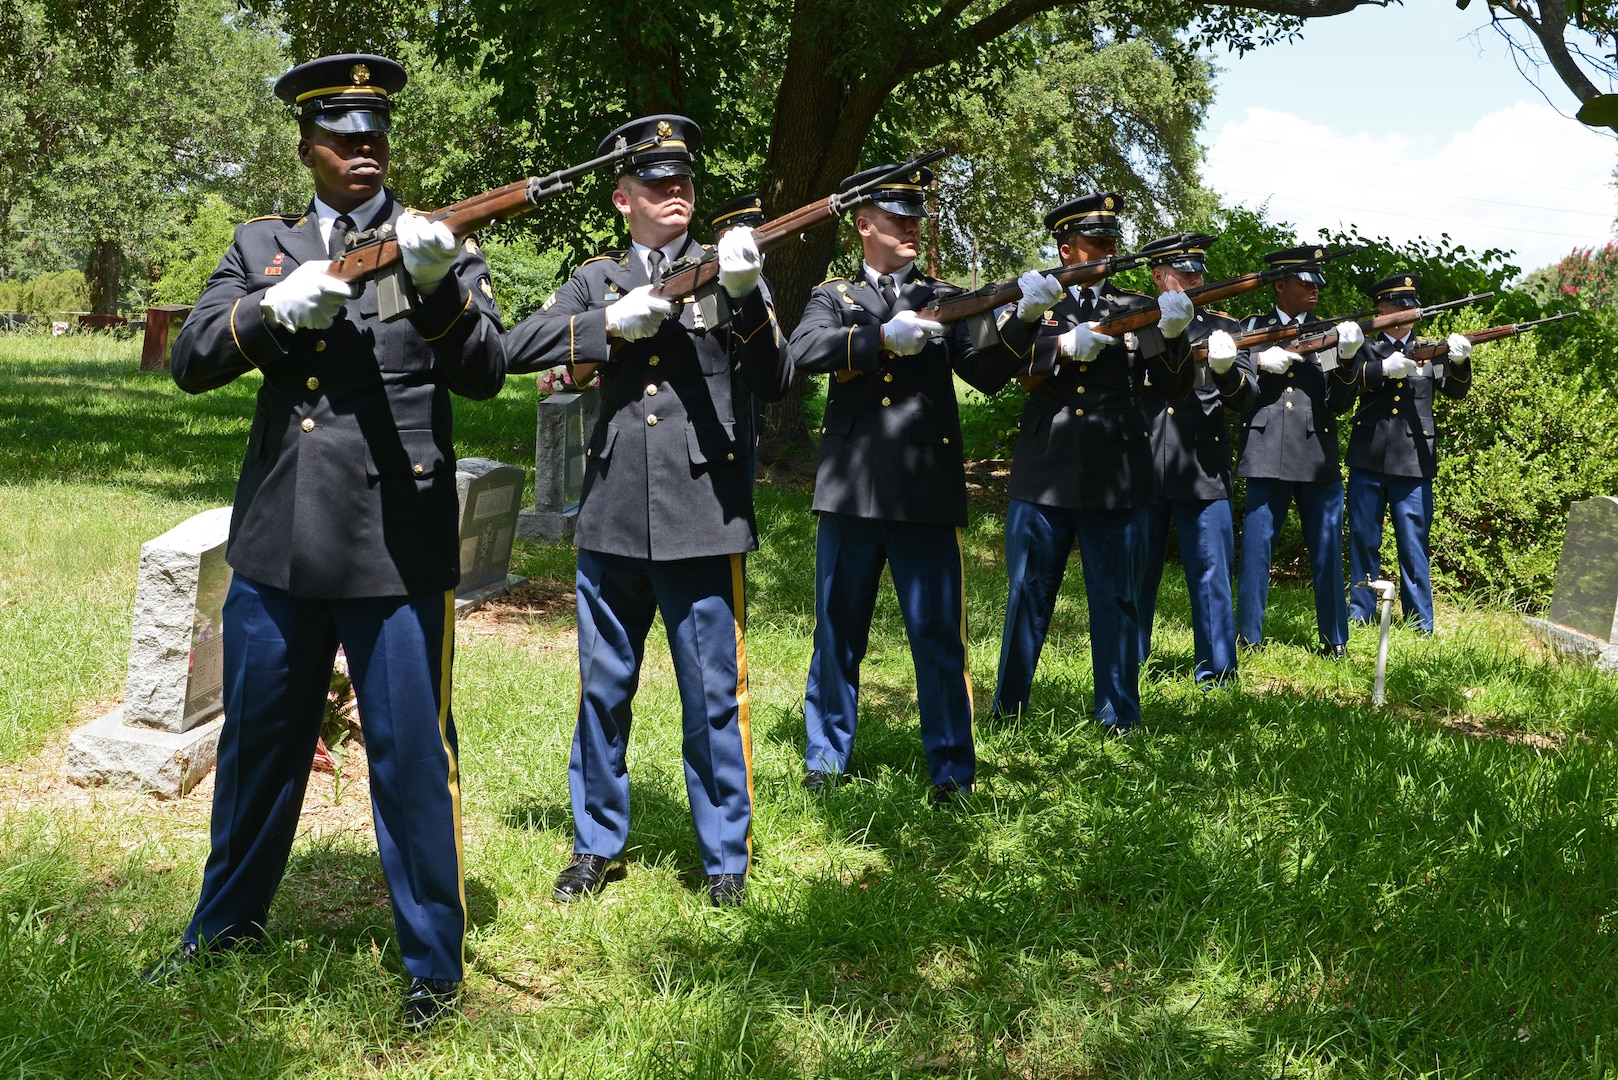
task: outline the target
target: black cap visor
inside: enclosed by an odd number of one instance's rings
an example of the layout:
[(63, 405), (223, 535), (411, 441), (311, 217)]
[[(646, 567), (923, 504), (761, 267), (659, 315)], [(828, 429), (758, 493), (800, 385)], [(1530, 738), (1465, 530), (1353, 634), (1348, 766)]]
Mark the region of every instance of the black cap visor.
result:
[(1310, 269), (1299, 270), (1294, 276), (1299, 280), (1307, 284), (1311, 284), (1319, 286), (1324, 286), (1327, 282), (1324, 274), (1317, 269)]
[(325, 130), (336, 134), (349, 135), (365, 132), (378, 132), (386, 134), (391, 131), (391, 110), (369, 107), (316, 113), (312, 118), (315, 124)]
[(1178, 257), (1153, 263), (1154, 266), (1163, 265), (1180, 272), (1206, 274), (1206, 264), (1200, 258), (1190, 257)]
[(693, 169), (689, 163), (682, 161), (663, 161), (643, 164), (629, 165), (622, 172), (642, 180), (656, 180), (678, 175), (694, 177)]
[(905, 217), (922, 218), (928, 217), (924, 203), (915, 202), (879, 199), (873, 199), (871, 204), (892, 214)]
[(1413, 296), (1400, 296), (1396, 297), (1382, 297), (1378, 299), (1378, 303), (1385, 304), (1400, 308), (1412, 308), (1420, 306), (1417, 298)]

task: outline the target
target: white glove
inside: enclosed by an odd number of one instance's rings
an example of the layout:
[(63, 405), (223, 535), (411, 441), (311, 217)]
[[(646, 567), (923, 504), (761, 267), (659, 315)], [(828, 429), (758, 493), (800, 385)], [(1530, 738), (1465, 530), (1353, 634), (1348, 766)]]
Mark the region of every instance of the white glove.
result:
[(1450, 357), (1456, 360), (1465, 360), (1469, 358), (1473, 350), (1473, 345), (1465, 336), (1458, 333), (1452, 333), (1446, 340)]
[(344, 304), (353, 298), (350, 286), (324, 273), (331, 264), (330, 260), (314, 260), (300, 264), (284, 279), (266, 290), (260, 302), (260, 310), (266, 318), (288, 331), (303, 329), (321, 330), (330, 327)]
[(1222, 375), (1228, 373), (1234, 364), (1239, 352), (1232, 336), (1224, 330), (1214, 330), (1207, 340), (1207, 356), (1209, 368), (1216, 374)]
[(719, 271), (718, 280), (730, 298), (737, 299), (746, 296), (758, 287), (763, 257), (756, 244), (751, 227), (735, 227), (726, 232), (718, 244)]
[(1118, 338), (1094, 331), (1095, 323), (1081, 324), (1061, 335), (1058, 339), (1058, 348), (1061, 355), (1075, 359), (1082, 363), (1087, 363), (1094, 359), (1104, 348), (1115, 343)]
[(944, 333), (944, 325), (935, 321), (923, 319), (913, 310), (901, 310), (889, 321), (881, 326), (882, 347), (900, 356), (910, 356), (919, 353), (925, 346), (929, 338)]
[(1299, 354), (1288, 351), (1277, 345), (1269, 348), (1260, 353), (1258, 359), (1258, 367), (1264, 373), (1277, 375), (1284, 374), (1289, 370), (1293, 363), (1301, 359)]
[(443, 222), (433, 222), (418, 214), (406, 213), (395, 222), (395, 234), (405, 268), (421, 294), (428, 295), (434, 292), (448, 272), (459, 252), (459, 246), (452, 232)]
[(1343, 360), (1351, 359), (1363, 344), (1364, 340), (1363, 330), (1357, 322), (1351, 321), (1345, 321), (1334, 326), (1338, 336), (1337, 346), (1339, 358)]
[(1382, 360), (1382, 370), (1385, 378), (1397, 380), (1405, 379), (1418, 369), (1418, 363), (1401, 352), (1396, 352)]
[(1031, 270), (1020, 275), (1017, 284), (1023, 295), (1017, 302), (1016, 314), (1019, 320), (1028, 323), (1033, 323), (1046, 311), (1050, 310), (1066, 292), (1054, 276)]
[(607, 332), (626, 341), (640, 340), (654, 335), (663, 321), (673, 310), (673, 301), (651, 295), (653, 286), (649, 284), (634, 288), (606, 309)]
[(1184, 292), (1176, 290), (1162, 292), (1157, 299), (1160, 313), (1158, 326), (1164, 337), (1170, 339), (1179, 337), (1194, 318), (1194, 304)]

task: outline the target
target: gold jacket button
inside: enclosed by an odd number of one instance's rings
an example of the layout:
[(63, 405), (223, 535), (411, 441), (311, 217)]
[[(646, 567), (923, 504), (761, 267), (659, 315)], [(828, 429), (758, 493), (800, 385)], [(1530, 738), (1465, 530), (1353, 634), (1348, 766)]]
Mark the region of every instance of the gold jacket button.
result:
[(648, 358), (648, 364), (653, 367), (658, 366), (660, 362), (660, 357), (654, 354)]
[(1399, 412), (1398, 408), (1393, 408), (1392, 411), (1392, 415), (1397, 415), (1400, 413)]
[(305, 418), (300, 425), (303, 431), (309, 432), (315, 429), (315, 422), (310, 418)]
[(819, 429), (821, 434), (825, 434), (827, 431), (827, 427), (823, 426)]
[(648, 396), (655, 396), (658, 392), (658, 387), (654, 384), (648, 384), (645, 391)]
[(1081, 385), (1076, 388), (1076, 392), (1081, 395), (1086, 392), (1086, 388)]
[(1081, 363), (1079, 366), (1079, 370), (1082, 374), (1086, 372), (1090, 369), (1088, 363)]
[(1175, 409), (1171, 406), (1166, 409), (1168, 415), (1175, 415)]
[(948, 437), (944, 437), (942, 440), (943, 445), (950, 445), (950, 440)]
[(1297, 372), (1289, 370), (1287, 374), (1289, 379), (1295, 379)]
[(881, 404), (886, 407), (891, 405), (891, 399), (888, 397), (883, 397), (881, 400)]
[(1400, 395), (1395, 395), (1393, 400), (1396, 401), (1400, 401), (1401, 399)]
[(424, 469), (423, 465), (419, 463), (415, 463), (412, 468), (415, 475), (421, 475), (424, 473)]
[(1290, 409), (1294, 408), (1294, 403), (1291, 401), (1286, 401), (1286, 409)]
[(655, 426), (658, 422), (658, 417), (654, 414), (648, 414), (646, 420), (648, 426)]
[(1075, 408), (1073, 412), (1076, 417), (1082, 417), (1084, 414), (1084, 410), (1079, 408)]
[(735, 457), (734, 453), (727, 453), (727, 461), (734, 461)]
[(311, 376), (306, 381), (306, 385), (309, 390), (314, 391), (320, 389), (320, 382), (318, 378)]
[(317, 340), (314, 347), (316, 352), (324, 352), (328, 343), (324, 340)]
[(893, 377), (892, 373), (885, 373), (883, 377), (885, 382), (891, 383), (893, 381)]

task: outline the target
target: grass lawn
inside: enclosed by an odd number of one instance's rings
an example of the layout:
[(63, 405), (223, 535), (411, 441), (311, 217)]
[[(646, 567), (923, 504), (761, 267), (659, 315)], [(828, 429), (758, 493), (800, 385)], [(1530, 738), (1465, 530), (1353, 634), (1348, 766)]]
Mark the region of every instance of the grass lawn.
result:
[[(1618, 1077), (1618, 682), (1550, 658), (1523, 633), (1516, 613), (1441, 603), (1437, 638), (1394, 633), (1386, 711), (1369, 709), (1375, 636), (1356, 629), (1345, 666), (1313, 657), (1312, 599), (1294, 582), (1272, 592), (1271, 641), (1231, 691), (1195, 692), (1184, 580), (1167, 572), (1155, 655), (1142, 683), (1149, 736), (1111, 745), (1094, 728), (1083, 591), (1074, 561), (1034, 692), (1039, 713), (1013, 725), (979, 726), (980, 790), (957, 814), (928, 809), (908, 650), (891, 592), (878, 607), (852, 782), (822, 797), (802, 793), (802, 689), (811, 645), (813, 524), (801, 478), (769, 477), (758, 489), (764, 550), (751, 558), (748, 636), (756, 771), (755, 856), (745, 908), (708, 909), (683, 791), (676, 691), (660, 630), (651, 639), (631, 756), (635, 812), (628, 876), (597, 901), (561, 908), (548, 895), (572, 842), (565, 773), (576, 692), (570, 549), (521, 546), (517, 562), (534, 587), (460, 624), (454, 704), (461, 735), (471, 931), (463, 1018), (413, 1040), (396, 1023), (403, 982), (361, 777), (342, 789), (317, 776), (264, 951), (236, 956), (157, 991), (134, 985), (132, 973), (176, 943), (201, 881), (211, 783), (178, 802), (72, 788), (59, 779), (68, 731), (121, 696), (139, 544), (200, 510), (230, 501), (257, 379), (194, 398), (137, 369), (138, 342), (0, 335), (0, 1076), (549, 1077)], [(1003, 494), (978, 498), (967, 537), (971, 657), (980, 709), (991, 694), (1004, 601)], [(533, 382), (517, 377), (495, 402), (458, 404), (460, 451), (532, 465)]]

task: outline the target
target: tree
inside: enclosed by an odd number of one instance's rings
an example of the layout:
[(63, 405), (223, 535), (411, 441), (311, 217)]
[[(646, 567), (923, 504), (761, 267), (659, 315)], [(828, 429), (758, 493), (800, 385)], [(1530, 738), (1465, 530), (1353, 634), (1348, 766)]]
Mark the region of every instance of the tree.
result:
[(128, 257), (142, 266), (157, 237), (186, 218), (205, 193), (224, 191), (246, 212), (265, 213), (295, 200), (300, 178), (289, 172), (296, 132), (265, 93), (267, 81), (285, 68), (273, 27), (226, 0), (202, 0), (179, 9), (170, 42), (160, 51), (123, 40), (109, 55), (108, 40), (89, 33), (74, 39), (51, 25), (52, 4), (14, 2), (4, 12), (17, 57), (0, 75), (0, 238), (55, 248), (60, 258), (82, 256), (93, 311), (115, 311)]
[[(1618, 75), (1618, 56), (1613, 52), (1618, 33), (1618, 4), (1608, 0), (1489, 0), (1488, 9), (1490, 24), (1510, 46), (1515, 64), (1526, 77), (1525, 66), (1537, 69), (1546, 65), (1582, 103), (1588, 103), (1604, 93), (1592, 79), (1592, 74), (1611, 86)], [(1457, 6), (1465, 10), (1472, 0), (1457, 0)], [(1618, 133), (1618, 123), (1603, 125)]]

